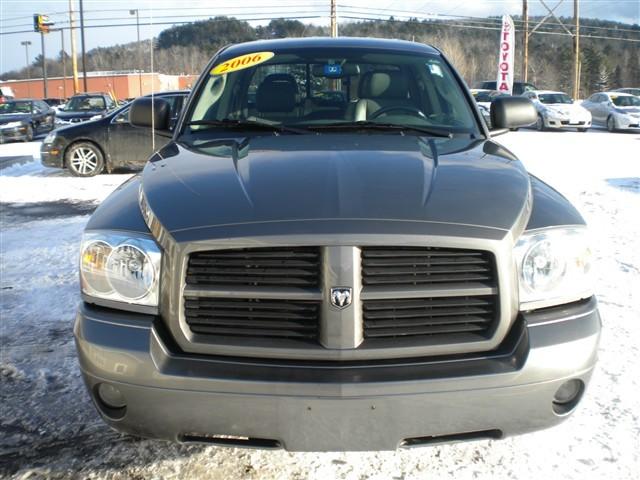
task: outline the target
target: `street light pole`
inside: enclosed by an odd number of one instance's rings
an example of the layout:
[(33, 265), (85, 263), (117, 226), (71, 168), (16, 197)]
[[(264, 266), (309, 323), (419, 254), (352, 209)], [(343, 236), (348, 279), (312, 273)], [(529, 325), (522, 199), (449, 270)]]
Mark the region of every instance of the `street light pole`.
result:
[(63, 69), (63, 94), (65, 99), (67, 98), (66, 79), (67, 70), (66, 69), (66, 55), (64, 37), (64, 29), (60, 28), (61, 38), (62, 61)]
[(43, 83), (44, 89), (44, 98), (48, 98), (48, 88), (47, 73), (46, 56), (44, 36), (44, 32), (42, 31), (40, 32), (41, 38), (42, 60)]
[(139, 13), (139, 9), (129, 11), (130, 15), (133, 15), (135, 12), (136, 18), (137, 38), (138, 64), (138, 69), (139, 89), (138, 96), (142, 96), (142, 61), (140, 43), (140, 34)]
[(30, 86), (30, 72), (29, 59), (29, 55), (28, 51), (29, 49), (29, 45), (31, 45), (31, 41), (22, 41), (21, 43), (25, 48), (26, 67), (27, 71), (27, 76), (28, 84), (27, 82), (28, 93), (28, 97), (31, 97)]
[(85, 40), (84, 19), (83, 0), (79, 0), (80, 16), (81, 41), (83, 77), (83, 82), (84, 92), (88, 92), (87, 81), (86, 58), (85, 47)]

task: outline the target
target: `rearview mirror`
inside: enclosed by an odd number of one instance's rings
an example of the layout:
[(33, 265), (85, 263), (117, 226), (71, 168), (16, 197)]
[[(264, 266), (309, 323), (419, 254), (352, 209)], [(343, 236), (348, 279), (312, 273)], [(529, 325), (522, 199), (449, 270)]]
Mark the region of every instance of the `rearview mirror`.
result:
[(491, 124), (493, 129), (499, 130), (502, 129), (511, 129), (529, 126), (535, 123), (537, 119), (537, 111), (533, 103), (528, 98), (516, 96), (499, 97), (492, 101), (490, 109)]
[(170, 118), (170, 106), (168, 102), (162, 98), (142, 97), (137, 99), (133, 102), (129, 112), (129, 120), (131, 124), (136, 127), (148, 127), (157, 130), (169, 130)]

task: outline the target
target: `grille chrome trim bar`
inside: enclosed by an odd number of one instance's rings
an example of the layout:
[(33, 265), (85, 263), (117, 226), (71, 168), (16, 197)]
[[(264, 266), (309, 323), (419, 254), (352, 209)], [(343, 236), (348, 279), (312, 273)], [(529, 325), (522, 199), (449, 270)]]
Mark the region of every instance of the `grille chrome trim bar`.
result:
[(468, 285), (468, 284), (457, 286), (451, 285), (446, 288), (435, 286), (416, 287), (412, 288), (396, 287), (364, 287), (361, 294), (361, 300), (400, 299), (432, 297), (482, 296), (497, 295), (499, 290), (498, 287), (492, 287), (479, 283), (476, 285)]
[(196, 287), (190, 285), (186, 285), (183, 290), (183, 296), (195, 296), (213, 298), (276, 299), (291, 300), (314, 300), (319, 301), (323, 299), (322, 292), (318, 289), (281, 288), (247, 287), (221, 288), (204, 286)]

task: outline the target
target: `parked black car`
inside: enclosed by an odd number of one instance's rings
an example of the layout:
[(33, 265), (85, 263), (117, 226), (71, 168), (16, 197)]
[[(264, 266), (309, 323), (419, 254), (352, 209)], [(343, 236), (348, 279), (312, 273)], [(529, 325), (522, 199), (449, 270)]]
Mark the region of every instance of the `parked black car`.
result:
[[(104, 170), (110, 172), (116, 169), (127, 169), (136, 170), (142, 167), (153, 151), (151, 129), (133, 127), (129, 122), (129, 113), (130, 105), (126, 105), (97, 120), (64, 127), (53, 132), (46, 137), (41, 148), (42, 163), (50, 167), (69, 168), (72, 174), (79, 176), (92, 176), (100, 173)], [(170, 106), (170, 115), (174, 124), (177, 119), (188, 91), (175, 91), (155, 94), (155, 96), (166, 100)], [(155, 135), (155, 148), (159, 149), (170, 140), (167, 136)]]
[[(512, 91), (513, 95), (520, 95), (525, 92), (538, 89), (534, 84), (522, 82), (514, 82)], [(475, 88), (482, 89), (493, 90), (497, 90), (497, 81), (484, 81), (477, 84)]]
[(87, 93), (75, 95), (67, 102), (64, 108), (59, 111), (56, 124), (61, 125), (81, 122), (99, 118), (118, 107), (116, 103), (107, 93)]
[(10, 140), (14, 140), (31, 141), (35, 135), (53, 130), (55, 121), (56, 113), (51, 107), (41, 100), (27, 99), (22, 99), (18, 100), (11, 100), (0, 104), (0, 143)]

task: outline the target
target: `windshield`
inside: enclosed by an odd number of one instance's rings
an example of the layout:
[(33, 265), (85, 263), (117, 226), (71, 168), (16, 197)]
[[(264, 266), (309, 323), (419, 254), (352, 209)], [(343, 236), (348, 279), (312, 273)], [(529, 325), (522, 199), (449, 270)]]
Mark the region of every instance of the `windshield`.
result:
[(610, 97), (615, 106), (622, 107), (629, 107), (631, 106), (636, 107), (640, 106), (640, 98), (633, 96), (629, 95), (621, 96), (617, 96), (611, 95)]
[(353, 49), (322, 49), (315, 48), (282, 52), (259, 52), (230, 59), (216, 64), (199, 90), (192, 106), (186, 116), (184, 133), (210, 132), (220, 129), (259, 124), (321, 133), (323, 126), (331, 126), (333, 132), (340, 131), (340, 125), (349, 126), (359, 125), (419, 128), (437, 130), (446, 133), (477, 133), (477, 125), (467, 100), (449, 68), (438, 55), (392, 53), (384, 51)]
[(0, 104), (0, 114), (30, 114), (32, 110), (32, 102), (28, 101), (11, 101), (4, 103)]
[(66, 111), (100, 111), (106, 109), (105, 102), (104, 98), (100, 96), (83, 96), (79, 97), (75, 97), (71, 98), (64, 109)]
[(573, 100), (567, 95), (562, 93), (554, 93), (552, 94), (539, 94), (538, 97), (541, 103), (546, 104), (572, 104)]

